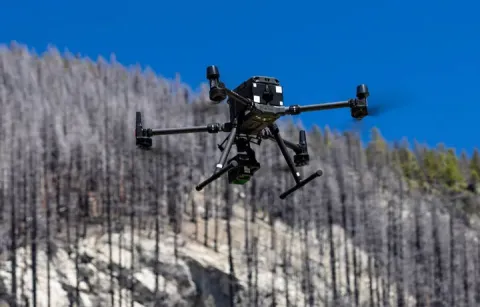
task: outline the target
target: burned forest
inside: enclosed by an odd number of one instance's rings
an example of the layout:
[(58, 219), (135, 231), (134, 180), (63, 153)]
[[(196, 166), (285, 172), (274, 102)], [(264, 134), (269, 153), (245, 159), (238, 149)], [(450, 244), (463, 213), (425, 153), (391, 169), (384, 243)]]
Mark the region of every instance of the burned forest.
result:
[[(324, 175), (283, 201), (277, 196), (294, 183), (274, 142), (266, 142), (255, 148), (262, 168), (247, 185), (227, 185), (225, 180), (219, 180), (198, 193), (193, 188), (211, 173), (219, 154), (217, 145), (224, 140), (225, 134), (200, 134), (155, 137), (152, 151), (141, 151), (135, 147), (134, 124), (136, 111), (141, 111), (148, 126), (157, 128), (189, 126), (225, 121), (228, 111), (225, 104), (211, 105), (206, 88), (192, 89), (178, 78), (170, 80), (140, 66), (126, 67), (111, 58), (94, 60), (52, 49), (37, 55), (25, 46), (13, 44), (0, 49), (0, 258), (0, 300), (9, 306), (376, 306), (480, 306), (480, 198), (477, 185), (480, 163), (478, 152), (469, 157), (442, 146), (432, 149), (422, 145), (383, 140), (379, 130), (372, 131), (372, 141), (364, 145), (354, 132), (337, 133), (326, 127), (313, 127), (307, 134), (311, 161), (305, 172), (323, 168)], [(283, 121), (281, 127), (285, 139), (298, 140), (299, 123)]]

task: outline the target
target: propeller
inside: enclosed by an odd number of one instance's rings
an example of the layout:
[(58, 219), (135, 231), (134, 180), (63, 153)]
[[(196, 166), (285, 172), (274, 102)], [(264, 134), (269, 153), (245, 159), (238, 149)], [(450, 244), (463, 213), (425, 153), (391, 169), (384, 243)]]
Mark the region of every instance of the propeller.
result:
[[(365, 124), (365, 120), (371, 123), (376, 120), (384, 116), (392, 115), (396, 112), (412, 106), (413, 97), (410, 93), (402, 92), (395, 90), (385, 89), (373, 93), (368, 98), (368, 115), (362, 119), (358, 119), (352, 118), (352, 120), (347, 122), (345, 126), (340, 130), (352, 132), (361, 136), (370, 125)], [(370, 117), (373, 119), (368, 119)]]
[(375, 93), (368, 98), (368, 116), (374, 117), (381, 116), (387, 113), (398, 110), (403, 109), (410, 106), (412, 99), (411, 95), (407, 95), (404, 92), (400, 93), (396, 91), (388, 91), (384, 90), (377, 93)]

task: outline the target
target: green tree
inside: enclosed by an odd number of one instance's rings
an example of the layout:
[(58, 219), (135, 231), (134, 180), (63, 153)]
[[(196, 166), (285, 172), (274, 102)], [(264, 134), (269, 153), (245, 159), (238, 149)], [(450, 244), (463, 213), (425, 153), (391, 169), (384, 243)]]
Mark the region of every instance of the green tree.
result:
[(459, 166), (461, 171), (465, 178), (469, 178), (470, 174), (469, 159), (467, 154), (465, 150), (462, 150), (459, 160)]
[(380, 165), (384, 164), (385, 159), (388, 152), (388, 148), (387, 143), (381, 134), (378, 128), (374, 127), (371, 131), (371, 139), (366, 149), (367, 160), (369, 167), (373, 167), (375, 165)]
[(474, 170), (472, 170), (470, 178), (473, 183), (479, 183), (480, 181), (480, 177), (479, 173), (478, 173)]
[(442, 173), (441, 178), (443, 182), (447, 187), (456, 189), (462, 187), (464, 187), (465, 181), (460, 169), (457, 157), (453, 149), (448, 149), (446, 153), (441, 154), (441, 162), (442, 170), (441, 168)]
[(478, 187), (480, 183), (480, 175), (475, 170), (471, 170), (470, 178), (469, 179), (469, 183), (467, 187), (468, 190), (474, 193), (477, 193), (478, 191)]
[(438, 159), (435, 151), (430, 149), (424, 149), (422, 155), (422, 166), (424, 174), (425, 180), (429, 183), (434, 183), (439, 177), (440, 171), (439, 173), (440, 168), (439, 159)]
[(416, 157), (412, 151), (408, 148), (410, 147), (408, 142), (405, 138), (400, 145), (396, 149), (398, 160), (399, 165), (405, 177), (411, 180), (418, 180), (420, 176), (420, 170), (418, 162)]
[(478, 174), (480, 174), (480, 154), (478, 149), (476, 148), (475, 148), (471, 159), (470, 162), (470, 170), (474, 171)]

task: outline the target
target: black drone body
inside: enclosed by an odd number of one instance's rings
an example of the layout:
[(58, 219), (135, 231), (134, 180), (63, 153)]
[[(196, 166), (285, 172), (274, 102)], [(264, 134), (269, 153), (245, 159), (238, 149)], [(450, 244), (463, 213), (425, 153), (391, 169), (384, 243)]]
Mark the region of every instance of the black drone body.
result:
[[(143, 128), (140, 111), (136, 113), (136, 126), (135, 133), (137, 146), (142, 149), (150, 149), (152, 145), (152, 136), (161, 135), (205, 132), (212, 133), (225, 132), (229, 133), (226, 139), (218, 146), (221, 151), (221, 156), (216, 166), (212, 176), (196, 186), (196, 190), (200, 191), (207, 185), (227, 173), (229, 184), (246, 184), (260, 167), (250, 143), (259, 145), (264, 138), (276, 142), (296, 182), (295, 186), (280, 195), (282, 200), (317, 177), (321, 176), (323, 172), (318, 170), (303, 180), (296, 168), (308, 165), (309, 159), (305, 130), (300, 131), (298, 145), (283, 139), (275, 122), (281, 117), (287, 115), (297, 115), (304, 112), (343, 108), (350, 108), (352, 118), (360, 119), (368, 115), (367, 100), (369, 93), (367, 86), (363, 84), (357, 87), (356, 98), (345, 101), (301, 106), (297, 105), (289, 106), (284, 106), (283, 99), (283, 89), (278, 80), (274, 78), (257, 76), (250, 78), (233, 90), (228, 89), (220, 80), (219, 69), (215, 66), (209, 66), (206, 71), (210, 86), (209, 99), (218, 104), (226, 99), (230, 109), (229, 122), (223, 124), (217, 123), (194, 127), (163, 129), (147, 129)], [(236, 145), (237, 155), (230, 159), (228, 157), (233, 146)], [(289, 147), (295, 154), (292, 160), (288, 152)]]

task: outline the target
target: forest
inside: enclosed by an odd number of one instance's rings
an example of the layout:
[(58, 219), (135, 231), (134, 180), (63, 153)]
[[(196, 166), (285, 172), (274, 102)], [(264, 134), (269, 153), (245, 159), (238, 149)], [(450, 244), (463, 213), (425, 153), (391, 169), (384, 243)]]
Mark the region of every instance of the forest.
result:
[[(472, 155), (439, 145), (433, 148), (404, 140), (393, 142), (384, 139), (379, 129), (372, 129), (370, 142), (364, 144), (354, 132), (337, 133), (328, 127), (314, 127), (307, 132), (311, 162), (304, 171), (322, 168), (324, 175), (287, 200), (278, 200), (278, 195), (294, 183), (275, 143), (266, 140), (255, 150), (262, 168), (251, 182), (243, 186), (228, 187), (222, 179), (203, 190), (204, 203), (200, 204), (192, 197), (193, 187), (212, 171), (219, 154), (217, 146), (226, 136), (205, 134), (156, 137), (152, 151), (141, 151), (135, 148), (134, 128), (135, 112), (142, 111), (146, 126), (156, 128), (190, 126), (227, 120), (227, 106), (210, 104), (206, 86), (194, 90), (179, 79), (169, 80), (159, 76), (149, 68), (123, 66), (114, 58), (93, 60), (51, 48), (40, 56), (21, 44), (0, 47), (0, 169), (2, 178), (0, 186), (0, 262), (8, 260), (13, 267), (24, 260), (14, 250), (27, 245), (31, 250), (32, 275), (36, 276), (37, 251), (45, 250), (50, 259), (61, 246), (74, 250), (80, 238), (88, 236), (92, 229), (109, 235), (122, 230), (150, 227), (155, 234), (166, 226), (181, 237), (185, 224), (203, 219), (208, 223), (216, 223), (217, 218), (228, 222), (234, 218), (232, 207), (245, 206), (251, 214), (245, 228), (261, 217), (269, 221), (274, 236), (275, 221), (279, 220), (304, 234), (305, 261), (302, 271), (298, 273), (303, 282), (304, 302), (287, 306), (403, 306), (480, 306), (480, 222), (480, 153), (476, 148)], [(310, 262), (310, 254), (322, 255), (332, 263), (326, 278), (331, 290), (327, 295), (329, 303), (320, 301), (314, 271), (319, 269)], [(243, 254), (237, 256), (229, 248), (229, 257), (245, 257), (249, 269), (246, 306), (263, 306), (254, 295), (255, 248), (249, 236)], [(11, 270), (10, 287), (3, 285), (0, 273), (0, 295), (14, 301), (22, 298), (25, 287), (16, 270)], [(285, 244), (271, 247), (284, 263), (273, 272), (288, 281), (289, 254)], [(290, 121), (281, 122), (283, 138), (296, 142), (301, 125)], [(332, 246), (348, 238), (356, 247), (335, 255)], [(368, 254), (367, 271), (360, 270), (356, 255), (360, 249)], [(307, 241), (308, 233), (327, 232), (327, 239), (315, 244)], [(344, 230), (345, 238), (334, 238), (332, 228), (336, 224)], [(31, 306), (40, 298), (32, 285)], [(236, 272), (232, 261), (228, 264), (232, 280)], [(71, 300), (79, 300), (78, 282)], [(272, 293), (273, 307), (280, 294)], [(323, 246), (330, 246), (330, 254), (324, 254)], [(219, 230), (204, 236), (220, 236)], [(206, 208), (202, 214), (197, 210), (200, 205)], [(229, 247), (232, 234), (227, 232)], [(116, 277), (111, 272), (110, 283)], [(370, 282), (360, 282), (361, 276)]]

